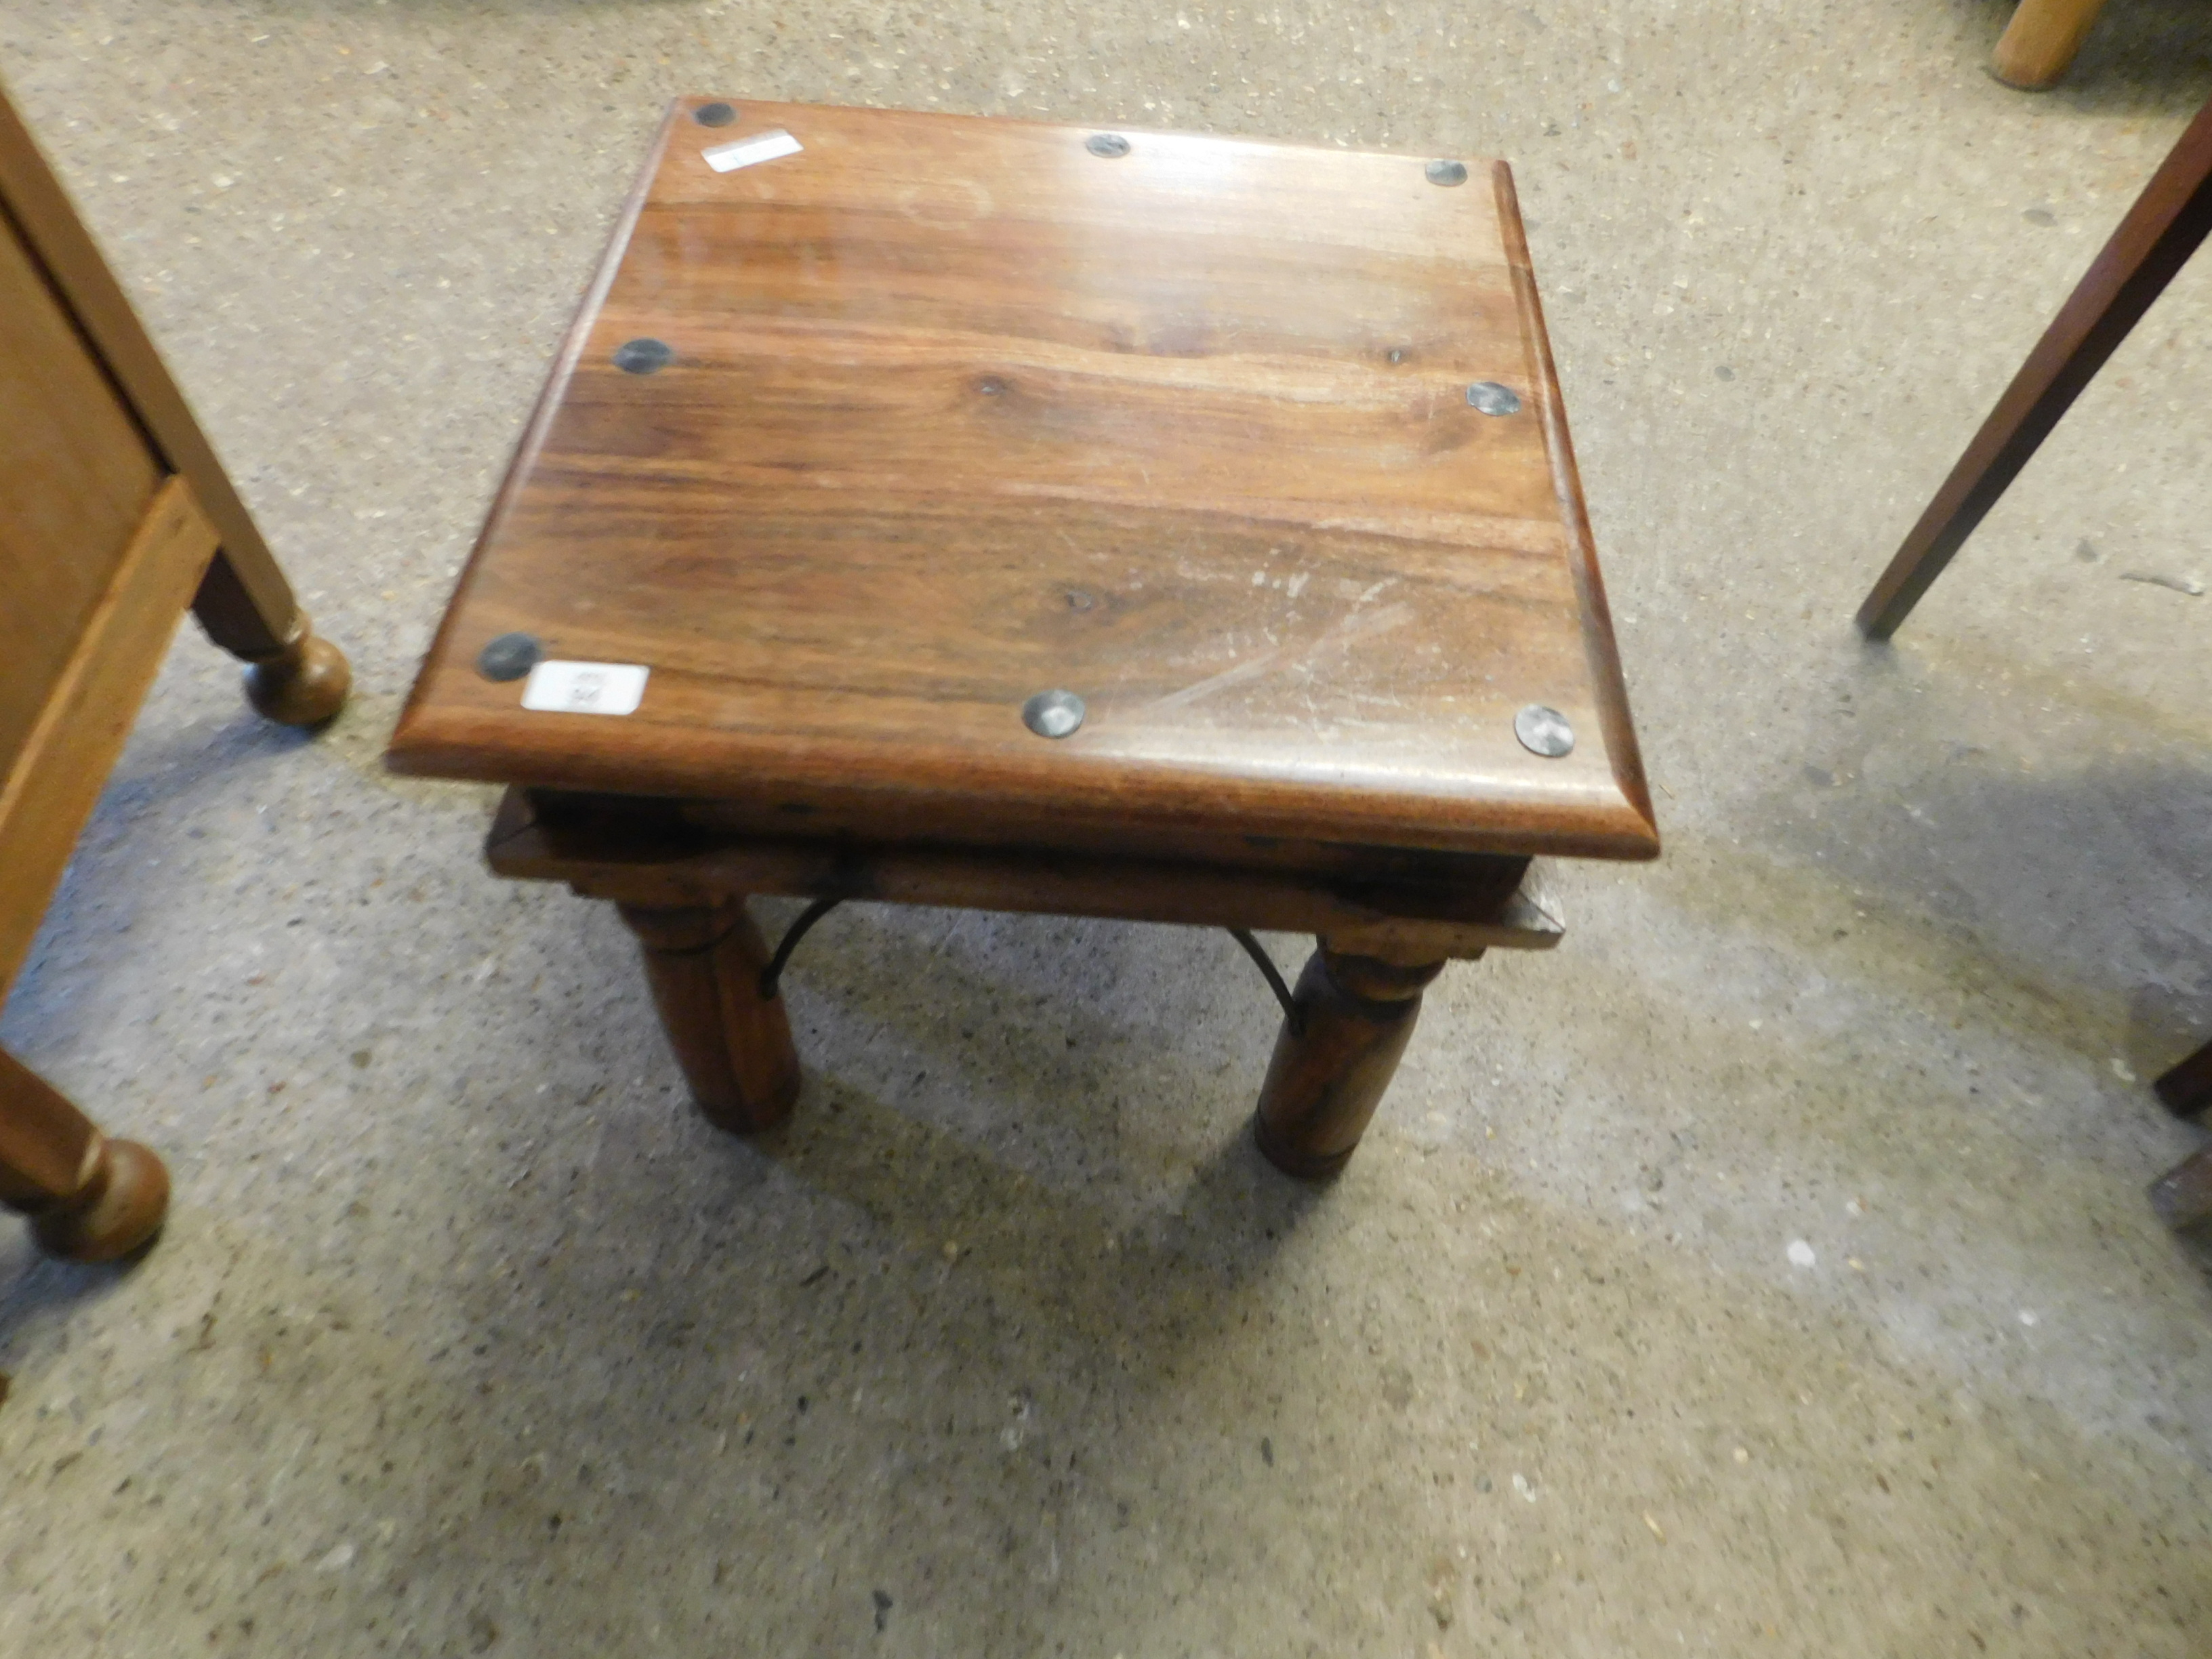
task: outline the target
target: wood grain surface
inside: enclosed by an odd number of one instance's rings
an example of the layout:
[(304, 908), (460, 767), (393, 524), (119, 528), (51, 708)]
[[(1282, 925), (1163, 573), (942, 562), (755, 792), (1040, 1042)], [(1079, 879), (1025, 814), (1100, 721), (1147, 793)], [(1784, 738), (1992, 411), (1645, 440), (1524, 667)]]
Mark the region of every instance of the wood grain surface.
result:
[[(1658, 848), (1509, 178), (1501, 164), (1474, 163), (1459, 187), (1429, 183), (1421, 159), (1129, 131), (1119, 159), (1090, 154), (1087, 129), (882, 112), (743, 103), (736, 126), (704, 128), (673, 109), (398, 727), (391, 763), (412, 773), (720, 802), (733, 818), (823, 833), (1039, 846), (1109, 834), (1131, 849), (1255, 836), (1401, 848), (1647, 858)], [(476, 672), (483, 646), (519, 630), (556, 659), (647, 665), (643, 704), (628, 717), (524, 711), (519, 685)], [(1514, 713), (1530, 702), (1560, 709), (1577, 736), (1565, 758), (1533, 756), (1514, 737)], [(800, 140), (799, 154), (720, 174), (702, 152), (777, 127)], [(1081, 730), (1055, 742), (1024, 726), (1023, 702), (1057, 687), (1086, 700)], [(624, 373), (616, 350), (640, 337), (665, 342), (672, 358), (654, 374)], [(1511, 387), (1521, 411), (1492, 417), (1468, 405), (1471, 382)]]
[(202, 624), (218, 645), (249, 659), (276, 654), (294, 641), (302, 625), (292, 591), (166, 364), (32, 136), (0, 88), (0, 204), (52, 280), (139, 423), (162, 471), (182, 473), (221, 539), (221, 556), (211, 563), (194, 604)]
[(0, 213), (0, 775), (25, 744), (162, 477), (135, 422), (4, 211)]
[(0, 754), (0, 997), (3, 997), (34, 938), (45, 908), (120, 751), (187, 603), (216, 550), (216, 534), (185, 479), (173, 476), (160, 487), (90, 608), (65, 641), (68, 653), (31, 727), (13, 753)]

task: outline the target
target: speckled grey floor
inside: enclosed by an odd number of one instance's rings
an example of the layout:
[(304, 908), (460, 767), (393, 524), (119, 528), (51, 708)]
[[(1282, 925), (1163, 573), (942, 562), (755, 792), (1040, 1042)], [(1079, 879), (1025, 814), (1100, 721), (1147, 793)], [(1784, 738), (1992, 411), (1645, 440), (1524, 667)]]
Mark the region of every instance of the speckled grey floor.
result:
[[(255, 724), (213, 649), (182, 635), (4, 1021), (6, 1041), (173, 1166), (175, 1216), (156, 1253), (128, 1273), (47, 1266), (0, 1226), (0, 1651), (9, 1654), (1765, 1655), (2201, 1655), (2212, 1646), (2212, 1307), (2203, 1261), (2154, 1224), (2142, 1186), (2198, 1139), (2149, 1100), (2148, 1077), (2212, 1031), (2212, 599), (2130, 577), (2212, 580), (2212, 263), (2186, 273), (1889, 652), (1862, 648), (1846, 618), (1966, 435), (2212, 80), (2212, 19), (2185, 0), (2118, 0), (2064, 91), (2027, 98), (1984, 76), (1996, 0), (1218, 5), (1006, 0), (921, 6), (4, 0), (0, 68), (40, 129), (361, 690), (337, 729), (312, 742)], [(613, 918), (557, 890), (495, 884), (478, 866), (486, 793), (393, 781), (377, 757), (411, 672), (664, 97), (678, 91), (935, 106), (1507, 156), (1516, 162), (1670, 850), (1658, 866), (1563, 871), (1572, 931), (1559, 952), (1457, 969), (1439, 989), (1381, 1123), (1340, 1184), (1309, 1192), (1259, 1164), (1243, 1128), (1274, 1021), (1229, 942), (1194, 932), (857, 908), (823, 926), (787, 981), (811, 1071), (796, 1127), (749, 1147), (693, 1119)]]

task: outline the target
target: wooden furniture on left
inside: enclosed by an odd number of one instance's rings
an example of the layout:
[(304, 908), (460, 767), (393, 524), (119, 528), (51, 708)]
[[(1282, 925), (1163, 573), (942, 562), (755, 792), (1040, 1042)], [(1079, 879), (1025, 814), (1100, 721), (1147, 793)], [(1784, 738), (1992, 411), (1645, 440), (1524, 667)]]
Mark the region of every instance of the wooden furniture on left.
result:
[[(749, 895), (942, 905), (1200, 925), (1232, 930), (1286, 1007), (1255, 1121), (1261, 1152), (1289, 1173), (1327, 1176), (1349, 1159), (1411, 1035), (1424, 988), (1451, 960), (1555, 944), (1561, 931), (1534, 887), (1532, 855), (1650, 859), (1659, 847), (1510, 173), (1500, 164), (894, 112), (686, 100), (671, 112), (392, 741), (397, 769), (511, 785), (489, 848), (493, 869), (613, 901), (638, 938), (661, 1019), (702, 1111), (731, 1131), (769, 1129), (791, 1112), (801, 1075), (778, 990), (781, 965), (745, 913)], [(1319, 936), (1293, 992), (1251, 937), (1253, 928)]]
[[(289, 725), (318, 726), (338, 712), (350, 682), (344, 656), (316, 635), (142, 325), (15, 110), (0, 93), (0, 999), (4, 999), (183, 611), (189, 606), (216, 642), (245, 660), (246, 696), (261, 714)], [(0, 1203), (28, 1214), (46, 1248), (77, 1260), (108, 1260), (139, 1248), (157, 1231), (167, 1206), (167, 1176), (157, 1156), (132, 1142), (110, 1140), (63, 1095), (0, 1050)]]

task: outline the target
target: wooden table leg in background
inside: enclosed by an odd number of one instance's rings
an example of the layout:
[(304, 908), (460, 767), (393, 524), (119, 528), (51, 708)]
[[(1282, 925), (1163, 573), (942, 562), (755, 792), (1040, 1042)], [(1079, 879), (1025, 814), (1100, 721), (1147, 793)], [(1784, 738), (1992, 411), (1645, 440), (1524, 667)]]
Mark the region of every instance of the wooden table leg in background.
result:
[(1269, 1161), (1290, 1175), (1312, 1178), (1334, 1176), (1348, 1162), (1387, 1089), (1418, 1019), (1423, 990), (1443, 969), (1443, 960), (1406, 965), (1332, 951), (1323, 939), (1302, 971), (1263, 1085), (1254, 1127), (1258, 1145)]
[(2043, 89), (2055, 83), (2069, 66), (2103, 7), (2106, 0), (2021, 0), (1994, 53), (1992, 68), (1999, 81), (2019, 89)]
[(653, 994), (665, 1029), (702, 1115), (719, 1127), (741, 1135), (775, 1127), (788, 1119), (800, 1089), (800, 1071), (781, 995), (763, 995), (763, 976), (770, 957), (742, 898), (730, 897), (710, 906), (678, 908), (621, 904), (620, 913), (639, 939)]
[(2045, 333), (1905, 539), (1857, 613), (1858, 626), (1870, 640), (1888, 639), (2001, 496), (2081, 392), (2212, 228), (2212, 103), (2208, 103), (2179, 139)]
[(129, 1255), (150, 1241), (164, 1221), (170, 1180), (158, 1156), (136, 1142), (108, 1139), (71, 1102), (11, 1055), (0, 1048), (0, 1202), (29, 1216), (40, 1243), (55, 1255), (82, 1261), (106, 1261)]

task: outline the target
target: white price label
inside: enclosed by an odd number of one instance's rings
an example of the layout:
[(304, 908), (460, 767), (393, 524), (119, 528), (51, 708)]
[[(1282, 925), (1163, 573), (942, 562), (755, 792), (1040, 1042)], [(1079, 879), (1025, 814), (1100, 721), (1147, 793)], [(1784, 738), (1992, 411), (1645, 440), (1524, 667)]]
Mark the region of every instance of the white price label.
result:
[(723, 173), (800, 152), (803, 147), (787, 130), (775, 129), (733, 142), (709, 148), (702, 152), (702, 157), (714, 170)]
[(524, 688), (520, 706), (532, 711), (629, 715), (639, 707), (650, 671), (644, 665), (552, 660), (542, 660), (532, 669)]

